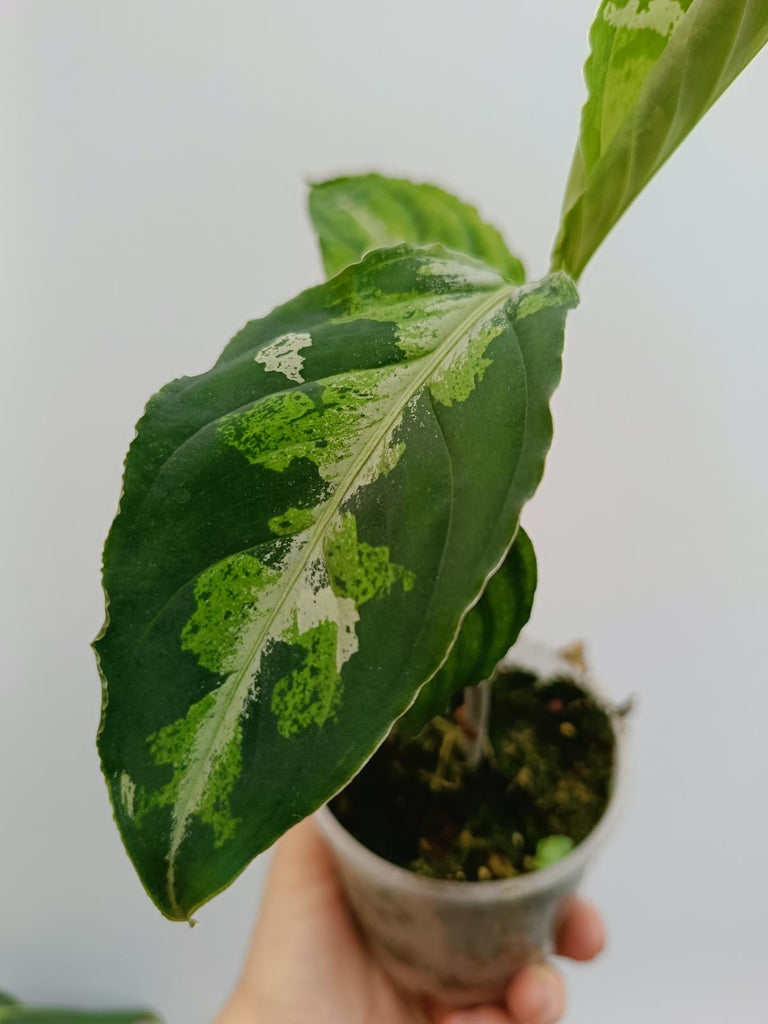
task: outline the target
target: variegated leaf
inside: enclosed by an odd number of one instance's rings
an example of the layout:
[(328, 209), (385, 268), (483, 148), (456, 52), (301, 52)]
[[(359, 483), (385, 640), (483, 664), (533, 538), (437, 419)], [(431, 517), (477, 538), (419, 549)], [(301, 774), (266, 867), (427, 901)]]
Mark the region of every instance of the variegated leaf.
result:
[(421, 690), (415, 702), (398, 724), (398, 728), (409, 734), (417, 732), (434, 716), (445, 712), (453, 696), (458, 690), (491, 678), (498, 663), (514, 643), (530, 617), (537, 583), (537, 567), (533, 545), (525, 532), (520, 528), (511, 549), (500, 567), (490, 579), (479, 601), (467, 612), (455, 643), (446, 662), (434, 677)]
[(521, 507), (537, 487), (552, 434), (548, 400), (558, 381), (564, 320), (576, 300), (575, 287), (562, 273), (518, 289), (486, 265), (439, 248), (401, 247), (377, 252), (240, 331), (208, 374), (174, 381), (150, 401), (127, 459), (121, 506), (105, 548), (104, 575), (109, 617), (96, 646), (104, 683), (104, 710), (99, 746), (119, 828), (147, 891), (167, 916), (182, 919), (233, 880), (249, 861), (294, 823), (321, 805), (356, 773), (442, 662), (466, 611), (513, 541)]
[(581, 132), (566, 192), (560, 230), (553, 256), (553, 268), (564, 269), (576, 279), (616, 221), (717, 99), (768, 41), (768, 0), (603, 0), (590, 33), (591, 52), (584, 69), (589, 93), (582, 115)]
[(512, 283), (521, 284), (526, 280), (523, 265), (509, 250), (498, 230), (481, 219), (476, 209), (436, 186), (371, 174), (343, 177), (312, 185), (309, 198), (310, 215), (317, 233), (326, 272), (331, 277), (373, 249), (407, 242), (416, 245), (439, 243), (450, 249), (472, 256), (499, 270)]

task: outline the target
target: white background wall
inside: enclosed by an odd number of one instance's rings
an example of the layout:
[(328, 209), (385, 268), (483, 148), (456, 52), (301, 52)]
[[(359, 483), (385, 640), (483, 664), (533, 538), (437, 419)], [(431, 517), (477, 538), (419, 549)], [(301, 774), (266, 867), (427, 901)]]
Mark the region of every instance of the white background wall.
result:
[[(436, 181), (479, 203), (538, 274), (545, 270), (583, 95), (580, 73), (594, 0), (467, 0), (148, 2), (1, 0), (0, 9), (2, 292), (0, 327), (2, 673), (0, 677), (0, 984), (26, 999), (96, 1004), (150, 1003), (173, 1024), (209, 1022), (235, 975), (258, 903), (265, 863), (259, 860), (232, 889), (201, 912), (195, 930), (163, 921), (140, 889), (113, 827), (94, 748), (100, 686), (88, 643), (101, 625), (100, 549), (118, 498), (122, 458), (147, 395), (174, 376), (203, 371), (235, 329), (321, 277), (305, 211), (304, 180), (371, 168)], [(571, 970), (570, 1024), (764, 1022), (766, 873), (766, 614), (768, 490), (766, 296), (768, 53), (729, 92), (624, 220), (582, 280), (582, 306), (570, 320), (564, 386), (555, 401), (556, 439), (544, 487), (524, 518), (539, 552), (541, 582), (531, 633), (556, 642), (583, 635), (611, 694), (641, 696), (633, 730), (633, 791), (621, 828), (587, 883), (608, 917), (610, 949), (597, 965)]]

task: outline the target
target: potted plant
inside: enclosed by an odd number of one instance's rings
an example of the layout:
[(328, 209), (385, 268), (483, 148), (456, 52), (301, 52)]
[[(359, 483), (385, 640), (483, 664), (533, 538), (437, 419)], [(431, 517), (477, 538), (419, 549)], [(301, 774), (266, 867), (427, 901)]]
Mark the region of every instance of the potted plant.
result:
[[(623, 212), (700, 118), (768, 40), (768, 0), (616, 0), (602, 3), (591, 31), (587, 100), (549, 277), (527, 283), (521, 263), (475, 210), (434, 187), (367, 174), (313, 186), (309, 205), (329, 279), (240, 330), (208, 373), (171, 382), (149, 401), (126, 460), (123, 495), (103, 556), (108, 619), (95, 645), (105, 690), (99, 747), (118, 827), (147, 892), (167, 917), (186, 921), (294, 823), (336, 798), (320, 819), (337, 852), (351, 901), (399, 981), (460, 1003), (497, 991), (511, 967), (511, 945), (524, 960), (543, 942), (560, 895), (575, 885), (616, 792), (618, 715), (595, 696), (576, 653), (544, 670), (523, 658), (495, 668), (528, 619), (536, 584), (534, 550), (520, 526), (521, 511), (541, 479), (552, 434), (549, 400), (559, 381), (565, 318), (578, 301), (575, 280)], [(411, 852), (384, 848), (370, 793), (390, 795), (405, 819), (411, 796), (420, 809)], [(440, 952), (441, 976), (428, 958)]]

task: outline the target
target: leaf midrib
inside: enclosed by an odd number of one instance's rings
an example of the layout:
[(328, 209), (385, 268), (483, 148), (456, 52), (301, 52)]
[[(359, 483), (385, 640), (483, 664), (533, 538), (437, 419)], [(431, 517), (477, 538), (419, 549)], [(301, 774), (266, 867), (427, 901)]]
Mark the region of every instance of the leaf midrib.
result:
[[(374, 433), (374, 438), (352, 463), (344, 479), (326, 505), (325, 511), (312, 527), (316, 539), (309, 541), (302, 556), (297, 562), (279, 600), (266, 619), (262, 630), (251, 646), (241, 668), (236, 671), (231, 696), (224, 707), (219, 720), (226, 718), (235, 700), (239, 696), (243, 680), (257, 653), (307, 565), (320, 546), (326, 530), (358, 476), (360, 470), (392, 428), (410, 400), (416, 395), (438, 367), (468, 332), (509, 298), (518, 286), (504, 285), (477, 305), (470, 314), (459, 323), (434, 355), (426, 356), (425, 368), (410, 387), (405, 389), (403, 397), (392, 414), (384, 420), (384, 426)], [(177, 854), (184, 839), (187, 824), (200, 797), (200, 792), (210, 772), (210, 763), (219, 731), (217, 726), (207, 747), (201, 768), (196, 771), (191, 791), (184, 801), (181, 814), (173, 815), (167, 877), (169, 902), (175, 911), (182, 911), (175, 893), (174, 868)], [(230, 675), (219, 686), (226, 685)]]

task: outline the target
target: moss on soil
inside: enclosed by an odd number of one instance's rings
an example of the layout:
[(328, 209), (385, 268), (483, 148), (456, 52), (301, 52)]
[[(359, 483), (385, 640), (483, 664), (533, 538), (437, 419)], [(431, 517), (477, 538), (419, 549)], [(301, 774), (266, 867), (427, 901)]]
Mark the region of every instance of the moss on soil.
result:
[(522, 671), (502, 675), (494, 682), (489, 744), (479, 768), (469, 769), (460, 712), (434, 719), (418, 736), (406, 739), (393, 733), (359, 775), (332, 801), (331, 808), (343, 825), (367, 847), (388, 860), (422, 874), (440, 878), (480, 880), (509, 877), (540, 868), (553, 848), (568, 852), (568, 841), (551, 842), (550, 837), (567, 837), (576, 845), (587, 836), (604, 812), (609, 797), (614, 755), (614, 735), (608, 715), (594, 698), (566, 677), (543, 682)]

